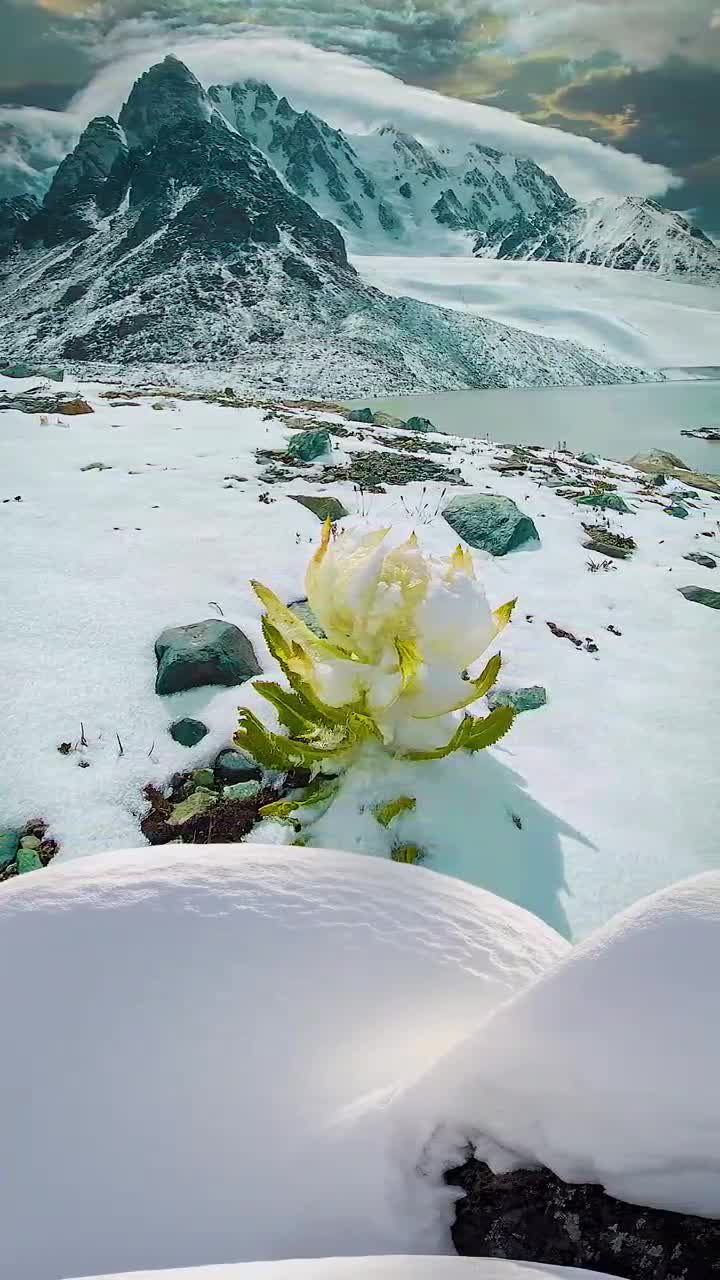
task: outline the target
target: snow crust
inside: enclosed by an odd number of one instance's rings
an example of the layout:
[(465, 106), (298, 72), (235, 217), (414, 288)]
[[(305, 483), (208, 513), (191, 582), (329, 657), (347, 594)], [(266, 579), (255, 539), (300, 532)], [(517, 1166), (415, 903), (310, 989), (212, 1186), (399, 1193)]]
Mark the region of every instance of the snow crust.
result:
[[(715, 1015), (720, 964), (720, 871), (694, 877), (640, 901), (570, 951), (561, 962), (492, 1016), (480, 1035), (472, 1036), (436, 1067), (417, 1089), (424, 1113), (441, 1114), (450, 1131), (473, 1137), (479, 1155), (497, 1169), (533, 1161), (551, 1168), (565, 1181), (601, 1183), (610, 1194), (627, 1202), (720, 1218), (720, 1109), (716, 1092), (720, 1059), (720, 1026)], [(448, 1088), (455, 1100), (448, 1107)]]
[[(120, 851), (64, 863), (8, 881), (0, 893), (0, 965), (14, 977), (4, 990), (2, 1027), (15, 1064), (4, 1083), (3, 1153), (0, 1181), (1, 1280), (50, 1280), (109, 1271), (315, 1255), (450, 1252), (451, 1191), (433, 1187), (430, 1219), (414, 1191), (419, 1174), (393, 1136), (391, 1097), (471, 1031), (498, 1005), (567, 953), (567, 945), (537, 918), (479, 889), (423, 869), (337, 852), (230, 845), (201, 848), (169, 845), (159, 850)], [(425, 1127), (415, 1134), (415, 1147), (430, 1134)]]
[(367, 1258), (295, 1260), (185, 1269), (159, 1272), (134, 1272), (131, 1277), (115, 1275), (95, 1278), (95, 1280), (606, 1280), (604, 1273), (523, 1262), (487, 1259), (388, 1256)]
[(717, 286), (664, 279), (646, 271), (632, 272), (582, 264), (420, 256), (416, 257), (355, 255), (352, 262), (363, 278), (390, 295), (404, 296), (481, 316), (543, 336), (572, 340), (613, 358), (652, 367), (716, 365), (720, 348), (720, 290)]

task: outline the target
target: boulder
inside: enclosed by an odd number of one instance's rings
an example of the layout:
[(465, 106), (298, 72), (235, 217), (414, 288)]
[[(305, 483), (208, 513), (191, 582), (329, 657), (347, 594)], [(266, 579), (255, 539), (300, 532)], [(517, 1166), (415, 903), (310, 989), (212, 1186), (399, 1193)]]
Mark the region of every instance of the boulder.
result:
[(677, 589), (688, 601), (699, 603), (713, 609), (720, 609), (720, 592), (697, 586), (689, 586)]
[(158, 667), (155, 690), (159, 695), (170, 694), (205, 685), (239, 685), (261, 672), (252, 644), (238, 627), (224, 620), (210, 619), (188, 625), (166, 628), (154, 644)]
[(382, 412), (376, 412), (373, 416), (373, 425), (381, 427), (397, 429), (406, 429), (407, 423), (400, 417)]
[(57, 405), (56, 410), (60, 415), (67, 416), (72, 416), (85, 415), (94, 413), (92, 406), (85, 400), (82, 397), (78, 396), (74, 398), (60, 401)]
[(504, 706), (510, 707), (517, 713), (539, 709), (547, 703), (547, 692), (543, 686), (531, 686), (517, 689), (513, 689), (505, 687), (497, 687), (490, 691), (487, 697), (488, 704), (491, 710)]
[(346, 415), (346, 420), (361, 423), (372, 425), (374, 421), (374, 411), (367, 407), (349, 411)]
[(659, 473), (670, 474), (676, 469), (687, 471), (689, 469), (687, 464), (677, 456), (662, 450), (658, 449), (639, 453), (627, 460), (626, 465), (633, 467), (638, 470), (653, 474)]
[(22, 837), (20, 843), (21, 850), (25, 849), (32, 850), (40, 850), (42, 842), (38, 836), (30, 834)]
[(20, 834), (13, 830), (0, 831), (0, 871), (4, 870), (10, 864), (15, 861), (20, 843)]
[(435, 432), (437, 429), (429, 419), (421, 416), (414, 415), (405, 421), (406, 428), (414, 433)]
[(713, 569), (717, 567), (717, 561), (710, 556), (696, 552), (692, 552), (682, 557), (686, 560), (691, 561), (709, 569)]
[(667, 508), (666, 509), (666, 514), (675, 518), (686, 519), (690, 514), (687, 508), (683, 505), (679, 503), (674, 503)]
[(292, 437), (285, 451), (287, 455), (307, 462), (311, 462), (331, 452), (331, 440), (329, 432), (323, 428), (300, 431)]
[(496, 556), (502, 556), (522, 546), (539, 541), (539, 535), (532, 519), (523, 513), (511, 499), (500, 495), (472, 493), (453, 497), (441, 514), (455, 532), (471, 547), (487, 551)]
[(506, 1258), (576, 1268), (644, 1280), (707, 1280), (711, 1271), (709, 1260), (720, 1256), (720, 1221), (625, 1203), (610, 1196), (598, 1184), (567, 1184), (545, 1168), (494, 1174), (486, 1164), (471, 1158), (461, 1167), (446, 1173), (446, 1182), (464, 1189), (465, 1197), (458, 1202), (452, 1236), (457, 1252), (463, 1256)]
[(17, 866), (18, 874), (23, 874), (43, 867), (37, 849), (21, 848), (17, 852)]
[(332, 496), (314, 495), (300, 495), (290, 494), (290, 498), (311, 511), (319, 520), (324, 522), (328, 518), (334, 522), (345, 517), (349, 514), (339, 499)]
[(64, 377), (64, 371), (60, 366), (36, 364), (28, 362), (18, 362), (0, 366), (0, 375), (12, 378), (21, 378), (36, 377), (48, 379), (55, 381), (62, 381)]
[(184, 717), (173, 722), (169, 729), (170, 736), (181, 745), (190, 748), (194, 746), (208, 734), (208, 728), (202, 721), (189, 717)]
[(586, 465), (597, 466), (599, 461), (598, 457), (592, 453), (584, 452), (578, 456), (578, 461)]
[(583, 547), (607, 558), (623, 560), (627, 559), (631, 556), (632, 552), (630, 548), (622, 547), (612, 543), (605, 543), (597, 539), (592, 539), (583, 543)]
[(261, 779), (262, 771), (260, 767), (252, 757), (244, 751), (233, 748), (226, 748), (219, 753), (214, 764), (214, 774), (217, 781), (232, 785)]

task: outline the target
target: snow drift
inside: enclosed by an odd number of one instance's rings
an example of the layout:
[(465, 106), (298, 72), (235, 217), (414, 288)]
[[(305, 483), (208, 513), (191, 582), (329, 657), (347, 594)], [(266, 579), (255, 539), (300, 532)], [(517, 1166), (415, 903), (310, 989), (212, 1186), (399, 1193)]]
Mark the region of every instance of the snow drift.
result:
[[(600, 1182), (610, 1194), (626, 1202), (713, 1217), (720, 1216), (720, 1110), (716, 1093), (720, 1062), (720, 1029), (717, 1018), (717, 976), (720, 969), (720, 872), (711, 872), (682, 882), (640, 901), (570, 951), (558, 966), (492, 1016), (479, 1037), (471, 1037), (417, 1087), (423, 1111), (427, 1114), (431, 1086), (437, 1090), (436, 1107), (496, 1170), (539, 1162), (568, 1182)], [(447, 1101), (450, 1089), (455, 1100), (452, 1117), (448, 1117)]]
[(119, 1275), (100, 1277), (95, 1280), (606, 1280), (600, 1273), (524, 1262), (500, 1261), (494, 1259), (436, 1258), (387, 1256), (346, 1259), (334, 1258), (264, 1262), (214, 1267), (204, 1267), (169, 1271), (137, 1272), (124, 1278)]
[(0, 953), (5, 974), (4, 1033), (15, 1064), (4, 1085), (3, 1159), (0, 1180), (1, 1280), (53, 1280), (78, 1274), (274, 1257), (449, 1250), (450, 1193), (439, 1189), (438, 1228), (415, 1215), (405, 1184), (418, 1181), (401, 1148), (389, 1140), (389, 1095), (476, 1029), (492, 1009), (565, 954), (566, 944), (535, 917), (487, 893), (420, 868), (336, 852), (251, 846), (168, 847), (84, 858), (8, 881), (0, 896)]

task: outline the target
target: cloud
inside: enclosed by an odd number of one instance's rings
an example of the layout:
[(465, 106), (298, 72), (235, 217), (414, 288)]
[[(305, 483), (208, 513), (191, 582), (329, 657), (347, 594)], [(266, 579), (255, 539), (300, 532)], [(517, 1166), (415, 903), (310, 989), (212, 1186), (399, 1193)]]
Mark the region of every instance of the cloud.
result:
[(490, 7), (507, 19), (504, 42), (508, 52), (518, 54), (556, 43), (576, 56), (588, 57), (598, 50), (613, 50), (635, 66), (642, 68), (660, 65), (669, 56), (679, 53), (692, 61), (720, 63), (720, 27), (717, 0), (577, 0), (568, 4), (562, 0), (533, 0), (532, 5), (525, 0), (486, 0)]
[(552, 173), (571, 194), (584, 199), (600, 194), (662, 194), (676, 182), (669, 170), (583, 138), (535, 125), (493, 107), (451, 99), (427, 89), (412, 87), (356, 57), (318, 49), (306, 43), (262, 30), (209, 27), (174, 31), (155, 19), (133, 19), (116, 26), (106, 46), (106, 53), (116, 55), (73, 100), (70, 107), (73, 117), (88, 120), (92, 115), (116, 114), (137, 75), (169, 51), (183, 59), (205, 85), (252, 77), (267, 79), (278, 92), (286, 94), (296, 106), (312, 110), (348, 132), (367, 132), (388, 120), (425, 141), (462, 145), (476, 141), (531, 158)]
[(0, 198), (27, 193), (41, 196), (47, 188), (55, 168), (66, 153), (76, 142), (81, 126), (79, 121), (68, 114), (29, 107), (15, 108), (0, 107)]

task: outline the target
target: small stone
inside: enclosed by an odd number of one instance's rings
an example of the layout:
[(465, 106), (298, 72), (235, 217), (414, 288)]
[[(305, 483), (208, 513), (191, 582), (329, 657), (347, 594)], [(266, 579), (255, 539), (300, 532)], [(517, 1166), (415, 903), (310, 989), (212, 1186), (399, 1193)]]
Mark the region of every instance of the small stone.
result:
[(690, 586), (677, 589), (688, 601), (699, 603), (713, 609), (720, 609), (720, 592), (713, 591), (702, 587), (694, 586)]
[(454, 497), (442, 512), (443, 517), (455, 532), (471, 547), (487, 551), (496, 556), (502, 556), (524, 545), (539, 541), (539, 535), (532, 519), (521, 512), (512, 500), (500, 495), (472, 493)]
[(303, 599), (291, 603), (288, 607), (294, 615), (298, 618), (320, 639), (325, 639), (326, 635), (307, 599)]
[(491, 710), (504, 706), (510, 707), (517, 713), (538, 709), (547, 704), (547, 692), (543, 686), (531, 686), (517, 689), (502, 687), (491, 690), (487, 697), (488, 704)]
[(333, 522), (343, 518), (349, 514), (339, 499), (331, 496), (315, 495), (300, 495), (290, 494), (290, 498), (311, 511), (319, 520), (324, 522), (328, 518)]
[(206, 685), (237, 686), (261, 672), (252, 644), (240, 629), (231, 623), (214, 618), (189, 625), (166, 628), (154, 644), (158, 667), (155, 689), (160, 696)]
[(435, 432), (437, 429), (430, 420), (425, 417), (414, 415), (407, 419), (405, 425), (408, 430), (414, 433)]
[(15, 861), (20, 843), (20, 837), (18, 833), (12, 830), (0, 831), (0, 871), (5, 869), (9, 864)]
[(193, 771), (191, 776), (195, 789), (199, 788), (211, 788), (214, 783), (214, 772), (212, 768), (205, 767)]
[(177, 720), (170, 725), (169, 732), (171, 737), (181, 745), (190, 748), (194, 746), (208, 734), (208, 728), (204, 723), (196, 719), (186, 717)]
[(95, 413), (90, 404), (81, 397), (77, 397), (72, 399), (61, 401), (57, 406), (56, 410), (60, 415), (67, 416), (74, 416)]
[(331, 439), (328, 431), (324, 428), (301, 431), (292, 437), (285, 452), (289, 456), (310, 462), (331, 452)]
[(686, 507), (679, 503), (673, 503), (670, 507), (666, 508), (666, 514), (673, 517), (683, 519), (688, 518), (690, 513)]
[(29, 848), (19, 848), (17, 855), (17, 864), (18, 874), (22, 874), (42, 868), (42, 864), (37, 850)]
[(21, 849), (30, 849), (39, 850), (41, 846), (42, 842), (37, 836), (33, 835), (22, 836), (20, 843)]
[(368, 407), (349, 411), (346, 415), (346, 420), (354, 422), (363, 423), (372, 425), (374, 421), (374, 415), (373, 410)]
[(225, 786), (222, 793), (224, 799), (239, 801), (243, 801), (252, 799), (260, 792), (260, 783), (254, 779)]
[(201, 788), (193, 791), (191, 795), (173, 807), (166, 821), (168, 826), (180, 826), (210, 811), (218, 802), (219, 797), (216, 792)]
[(214, 768), (215, 779), (224, 783), (233, 784), (255, 780), (259, 780), (262, 776), (262, 771), (255, 760), (247, 753), (235, 748), (226, 748), (219, 753), (215, 761)]
[(112, 469), (111, 465), (101, 462), (94, 462), (80, 467), (81, 472), (102, 471)]
[(686, 560), (694, 562), (709, 569), (713, 569), (717, 567), (717, 561), (708, 555), (696, 552), (692, 552), (682, 557)]
[(578, 462), (588, 465), (594, 466), (598, 465), (599, 460), (597, 456), (592, 453), (585, 452), (578, 455)]

